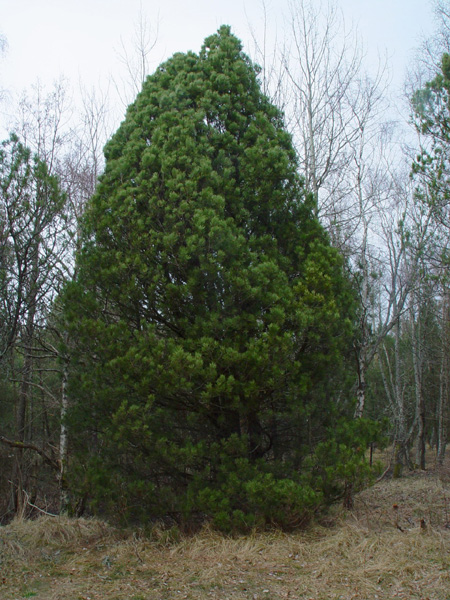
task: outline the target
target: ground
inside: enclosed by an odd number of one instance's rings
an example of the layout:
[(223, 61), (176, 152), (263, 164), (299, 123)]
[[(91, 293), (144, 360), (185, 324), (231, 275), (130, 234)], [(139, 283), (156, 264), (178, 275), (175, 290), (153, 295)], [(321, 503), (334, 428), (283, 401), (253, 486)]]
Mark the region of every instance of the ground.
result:
[(276, 600), (286, 598), (290, 600), (384, 600), (398, 598), (413, 600), (450, 600), (450, 479), (445, 472), (431, 471), (414, 472), (400, 479), (384, 479), (357, 495), (351, 512), (337, 506), (326, 519), (305, 531), (293, 533), (269, 532), (234, 538), (225, 537), (207, 529), (192, 537), (179, 537), (176, 532), (156, 528), (146, 535), (139, 531), (119, 531), (97, 520), (42, 517), (34, 521), (16, 521), (0, 529), (0, 599), (5, 600), (32, 598), (39, 600), (207, 600)]

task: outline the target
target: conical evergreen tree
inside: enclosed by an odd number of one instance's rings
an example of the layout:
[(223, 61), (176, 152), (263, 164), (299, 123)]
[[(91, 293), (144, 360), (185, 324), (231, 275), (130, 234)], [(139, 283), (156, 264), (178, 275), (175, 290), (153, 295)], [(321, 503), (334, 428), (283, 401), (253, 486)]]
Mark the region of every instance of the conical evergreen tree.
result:
[(146, 515), (212, 513), (224, 527), (237, 522), (253, 524), (255, 519), (280, 520), (304, 513), (319, 497), (304, 481), (303, 460), (337, 416), (336, 397), (345, 393), (343, 362), (350, 343), (353, 297), (343, 273), (342, 261), (314, 216), (312, 200), (305, 196), (292, 143), (279, 112), (260, 91), (256, 70), (227, 26), (206, 40), (200, 54), (176, 54), (149, 77), (105, 151), (106, 167), (84, 221), (84, 247), (78, 259), (77, 277), (66, 292), (66, 314), (75, 348), (71, 390), (74, 403), (72, 417), (78, 440), (84, 480), (100, 498), (109, 496), (119, 508), (137, 515), (140, 507)]

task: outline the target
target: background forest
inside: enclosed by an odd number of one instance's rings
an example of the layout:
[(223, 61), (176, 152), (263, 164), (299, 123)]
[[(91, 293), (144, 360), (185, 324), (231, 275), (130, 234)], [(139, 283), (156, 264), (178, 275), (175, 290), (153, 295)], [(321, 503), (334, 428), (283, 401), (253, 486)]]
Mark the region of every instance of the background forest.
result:
[(130, 80), (119, 82), (129, 105), (121, 125), (111, 134), (107, 101), (100, 93), (84, 94), (82, 109), (74, 119), (66, 84), (59, 82), (49, 91), (37, 86), (21, 99), (0, 155), (0, 521), (41, 513), (100, 514), (124, 523), (157, 519), (191, 525), (208, 518), (225, 531), (275, 523), (286, 528), (303, 524), (319, 509), (340, 498), (350, 507), (353, 495), (373, 474), (369, 448), (386, 443), (391, 450), (390, 475), (444, 461), (449, 427), (450, 296), (448, 284), (450, 107), (450, 4), (436, 1), (436, 35), (422, 45), (405, 86), (408, 122), (395, 122), (384, 63), (370, 77), (356, 35), (343, 36), (342, 18), (334, 5), (324, 9), (300, 0), (292, 5), (283, 41), (271, 52), (255, 37), (247, 50), (225, 25), (196, 52), (175, 55), (149, 74), (152, 34), (141, 17), (135, 45), (124, 54)]

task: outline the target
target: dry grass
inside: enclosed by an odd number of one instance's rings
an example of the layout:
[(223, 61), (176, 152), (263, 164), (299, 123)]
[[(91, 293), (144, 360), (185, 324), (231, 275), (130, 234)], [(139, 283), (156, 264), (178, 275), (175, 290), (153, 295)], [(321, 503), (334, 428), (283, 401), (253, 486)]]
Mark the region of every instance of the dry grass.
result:
[[(441, 481), (437, 475), (416, 473), (399, 480), (383, 481), (356, 496), (354, 510), (348, 513), (337, 507), (326, 524), (316, 525), (307, 531), (290, 535), (275, 532), (236, 538), (227, 538), (207, 529), (192, 538), (175, 539), (171, 532), (155, 530), (150, 538), (115, 530), (100, 521), (43, 518), (33, 522), (18, 521), (0, 529), (1, 568), (0, 599), (5, 600), (32, 598), (39, 600), (137, 600), (214, 599), (219, 600), (338, 599), (385, 600), (394, 598), (445, 600), (450, 599), (450, 531), (447, 527), (447, 498), (450, 494), (448, 484)], [(425, 528), (419, 526), (423, 519)]]

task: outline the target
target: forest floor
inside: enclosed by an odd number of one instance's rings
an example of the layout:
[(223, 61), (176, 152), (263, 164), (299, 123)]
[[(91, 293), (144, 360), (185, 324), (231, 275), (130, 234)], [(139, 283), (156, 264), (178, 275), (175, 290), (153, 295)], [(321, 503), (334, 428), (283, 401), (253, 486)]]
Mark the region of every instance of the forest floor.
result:
[(290, 600), (384, 600), (396, 598), (428, 600), (450, 600), (450, 477), (431, 469), (425, 472), (412, 472), (400, 479), (385, 479), (357, 495), (351, 512), (336, 506), (325, 522), (311, 526), (307, 531), (288, 534), (273, 532), (231, 538), (206, 530), (194, 536), (177, 538), (173, 533), (155, 529), (151, 536), (117, 530), (97, 520), (42, 517), (34, 521), (16, 521), (0, 529), (0, 600), (32, 598), (39, 600), (207, 600), (277, 600), (286, 598)]

